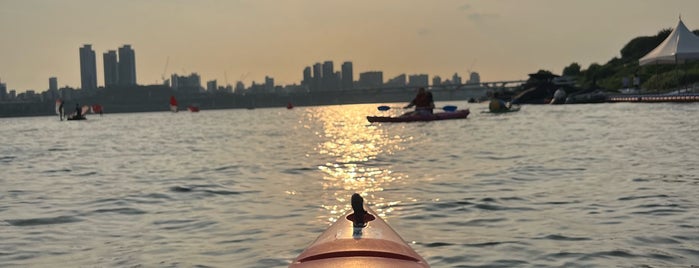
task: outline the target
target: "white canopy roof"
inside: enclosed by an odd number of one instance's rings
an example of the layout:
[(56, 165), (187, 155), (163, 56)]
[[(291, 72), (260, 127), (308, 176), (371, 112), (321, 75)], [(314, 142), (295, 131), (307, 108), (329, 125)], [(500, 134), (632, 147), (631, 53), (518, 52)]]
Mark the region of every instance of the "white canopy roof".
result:
[(665, 40), (658, 46), (639, 60), (639, 65), (660, 64), (672, 64), (683, 63), (689, 59), (699, 59), (699, 37), (688, 30), (680, 18), (680, 20), (677, 26)]

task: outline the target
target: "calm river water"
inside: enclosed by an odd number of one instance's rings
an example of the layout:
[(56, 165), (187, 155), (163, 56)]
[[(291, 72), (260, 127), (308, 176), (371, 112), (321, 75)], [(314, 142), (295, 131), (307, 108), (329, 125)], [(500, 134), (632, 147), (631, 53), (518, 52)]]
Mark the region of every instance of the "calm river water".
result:
[(57, 117), (0, 118), (0, 267), (284, 267), (349, 207), (349, 196), (356, 191), (433, 267), (698, 267), (699, 255), (699, 104), (614, 104), (547, 106), (525, 106), (517, 113), (495, 115), (484, 113), (485, 104), (447, 103), (470, 108), (473, 114), (466, 120), (400, 124), (367, 124), (365, 115), (396, 114), (400, 111), (377, 112), (377, 104), (219, 111), (91, 115), (83, 122), (59, 122)]

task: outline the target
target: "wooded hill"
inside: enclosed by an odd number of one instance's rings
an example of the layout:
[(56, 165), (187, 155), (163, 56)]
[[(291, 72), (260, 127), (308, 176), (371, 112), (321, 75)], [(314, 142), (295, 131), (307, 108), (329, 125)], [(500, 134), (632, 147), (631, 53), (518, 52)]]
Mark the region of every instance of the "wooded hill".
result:
[[(635, 76), (640, 77), (642, 92), (665, 92), (691, 86), (694, 82), (699, 82), (699, 61), (689, 61), (683, 64), (671, 65), (655, 65), (639, 66), (639, 59), (651, 51), (670, 35), (672, 28), (660, 30), (656, 36), (643, 36), (634, 38), (620, 50), (621, 57), (615, 57), (603, 65), (596, 63), (591, 64), (588, 68), (583, 70), (578, 63), (573, 63), (563, 69), (562, 74), (576, 78), (578, 86), (585, 89), (598, 88), (609, 90), (615, 90), (623, 88), (623, 77), (631, 79)], [(693, 30), (694, 35), (699, 35), (699, 30)]]

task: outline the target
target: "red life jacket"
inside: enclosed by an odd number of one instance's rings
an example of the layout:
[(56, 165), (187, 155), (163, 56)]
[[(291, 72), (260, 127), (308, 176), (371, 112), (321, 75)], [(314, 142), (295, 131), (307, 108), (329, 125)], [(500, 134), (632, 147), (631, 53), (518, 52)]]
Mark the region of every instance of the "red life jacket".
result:
[(430, 108), (432, 104), (432, 95), (429, 93), (425, 93), (423, 94), (418, 94), (413, 101), (414, 105), (418, 108)]

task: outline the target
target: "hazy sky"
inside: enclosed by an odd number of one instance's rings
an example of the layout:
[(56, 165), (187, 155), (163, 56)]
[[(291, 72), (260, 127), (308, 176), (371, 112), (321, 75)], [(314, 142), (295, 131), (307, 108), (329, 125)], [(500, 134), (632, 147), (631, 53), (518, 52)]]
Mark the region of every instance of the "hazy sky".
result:
[(300, 83), (303, 67), (328, 60), (333, 60), (337, 71), (343, 61), (353, 61), (356, 80), (360, 72), (382, 70), (386, 79), (402, 74), (424, 73), (448, 78), (457, 73), (466, 78), (469, 70), (480, 72), (482, 81), (527, 79), (527, 74), (543, 68), (559, 74), (565, 66), (577, 61), (584, 69), (592, 63), (603, 63), (620, 54), (620, 49), (634, 37), (655, 34), (662, 29), (676, 27), (679, 14), (690, 30), (699, 29), (699, 0), (242, 0), (0, 0), (0, 80), (20, 92), (30, 89), (42, 91), (48, 88), (48, 77), (58, 77), (59, 86), (80, 87), (78, 48), (85, 44), (92, 44), (97, 59), (98, 85), (104, 85), (102, 54), (126, 44), (132, 45), (136, 55), (137, 83), (142, 84), (161, 83), (161, 75), (200, 73), (203, 82), (215, 79), (222, 85), (242, 79), (247, 87), (253, 81), (261, 83), (266, 75), (274, 78), (277, 84)]

